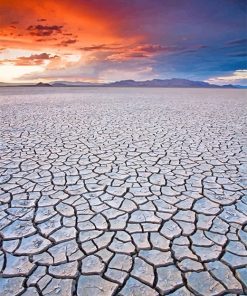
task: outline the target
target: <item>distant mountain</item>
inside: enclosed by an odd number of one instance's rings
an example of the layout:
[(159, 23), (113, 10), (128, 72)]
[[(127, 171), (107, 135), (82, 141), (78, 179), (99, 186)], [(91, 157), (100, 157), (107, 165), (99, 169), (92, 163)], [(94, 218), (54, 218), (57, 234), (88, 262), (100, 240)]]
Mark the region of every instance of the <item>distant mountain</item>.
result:
[(237, 88), (233, 85), (226, 85), (222, 86), (206, 83), (208, 82), (198, 81), (194, 81), (186, 79), (183, 79), (173, 78), (171, 79), (156, 79), (143, 81), (127, 80), (123, 80), (114, 82), (106, 83), (101, 83), (79, 82), (57, 81), (50, 82), (52, 83), (49, 83), (53, 86), (58, 86), (62, 87), (69, 86), (78, 86), (82, 87), (89, 86), (95, 87), (93, 86), (106, 87), (165, 87), (170, 88), (168, 87), (175, 88)]
[(143, 81), (127, 80), (123, 80), (114, 82), (106, 83), (95, 83), (75, 81), (76, 82), (64, 81), (52, 81), (48, 83), (44, 83), (40, 82), (36, 84), (29, 83), (31, 84), (1, 83), (0, 81), (0, 86), (24, 86), (47, 87), (156, 87), (179, 88), (247, 88), (247, 86), (235, 85), (230, 85), (232, 84), (227, 85), (219, 86), (221, 85), (210, 84), (206, 82), (200, 81), (194, 81), (186, 79), (173, 78), (171, 79), (156, 79)]
[(135, 87), (175, 87), (182, 88), (186, 87), (191, 88), (218, 88), (225, 87), (234, 88), (234, 86), (233, 85), (223, 86), (215, 85), (200, 81), (193, 81), (185, 79), (182, 79), (174, 78), (172, 79), (166, 79), (164, 80), (160, 79), (156, 79), (144, 81), (142, 81), (126, 80), (109, 83), (108, 86), (114, 87), (118, 86), (123, 87), (130, 87), (128, 86)]
[(58, 86), (64, 87), (67, 86), (98, 86), (101, 84), (95, 83), (85, 82), (81, 82), (75, 81), (77, 82), (61, 81), (53, 81), (49, 83), (53, 86), (59, 87)]
[(44, 83), (40, 82), (38, 83), (34, 86), (41, 87), (51, 87), (52, 85), (48, 83)]
[(247, 86), (239, 85), (234, 85), (234, 87), (242, 89), (247, 89)]

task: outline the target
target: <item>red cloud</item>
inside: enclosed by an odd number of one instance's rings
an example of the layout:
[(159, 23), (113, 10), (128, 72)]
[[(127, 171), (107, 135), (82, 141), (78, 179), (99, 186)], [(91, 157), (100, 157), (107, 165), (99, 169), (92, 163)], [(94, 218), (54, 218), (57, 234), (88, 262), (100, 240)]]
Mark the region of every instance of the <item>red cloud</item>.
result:
[(63, 46), (68, 46), (68, 45), (76, 43), (78, 41), (75, 39), (70, 39), (63, 41), (59, 44)]
[(156, 55), (163, 54), (170, 54), (180, 52), (185, 49), (183, 47), (173, 46), (168, 46), (157, 44), (146, 44), (119, 46), (109, 46), (102, 44), (100, 45), (96, 45), (94, 46), (81, 48), (82, 50), (91, 51), (98, 51), (107, 50), (111, 51), (111, 54), (106, 57), (106, 60), (117, 61), (125, 61), (134, 58), (150, 58)]
[(100, 44), (98, 45), (94, 45), (86, 47), (79, 48), (84, 51), (98, 51), (103, 50), (101, 51), (106, 50), (106, 51), (109, 50), (115, 50), (123, 48), (124, 47), (120, 47), (119, 44), (114, 44), (110, 45), (104, 44)]
[(64, 27), (60, 25), (54, 25), (50, 26), (46, 25), (36, 25), (34, 26), (30, 26), (26, 29), (29, 31), (31, 31), (31, 33), (30, 34), (34, 36), (51, 36), (53, 34), (61, 33), (61, 29)]
[(153, 53), (166, 52), (171, 52), (183, 49), (178, 47), (172, 46), (165, 46), (158, 44), (143, 44), (145, 45), (140, 45), (135, 48), (134, 50), (137, 52)]

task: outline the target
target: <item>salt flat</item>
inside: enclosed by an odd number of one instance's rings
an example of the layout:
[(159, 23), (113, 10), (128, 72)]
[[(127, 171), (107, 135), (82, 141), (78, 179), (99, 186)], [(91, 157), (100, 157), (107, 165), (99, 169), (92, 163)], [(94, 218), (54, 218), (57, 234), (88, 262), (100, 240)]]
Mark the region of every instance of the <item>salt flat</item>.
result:
[(246, 295), (247, 275), (247, 219), (246, 90), (222, 89), (68, 88), (0, 88), (1, 125), (0, 196), (0, 275), (0, 295), (8, 296), (19, 295), (31, 296), (42, 295), (84, 296), (109, 295), (139, 296), (168, 295)]

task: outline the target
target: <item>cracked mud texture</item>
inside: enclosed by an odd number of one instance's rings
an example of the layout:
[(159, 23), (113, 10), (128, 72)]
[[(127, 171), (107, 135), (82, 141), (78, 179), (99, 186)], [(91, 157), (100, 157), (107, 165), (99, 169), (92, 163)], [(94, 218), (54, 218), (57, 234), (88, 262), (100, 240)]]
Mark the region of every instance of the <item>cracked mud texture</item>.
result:
[(246, 94), (245, 90), (195, 89), (143, 89), (77, 88), (2, 88), (0, 98), (1, 109), (0, 212), (0, 296), (22, 295), (26, 296), (47, 295), (109, 296), (114, 295), (128, 296), (179, 295), (246, 295), (247, 275), (247, 211)]

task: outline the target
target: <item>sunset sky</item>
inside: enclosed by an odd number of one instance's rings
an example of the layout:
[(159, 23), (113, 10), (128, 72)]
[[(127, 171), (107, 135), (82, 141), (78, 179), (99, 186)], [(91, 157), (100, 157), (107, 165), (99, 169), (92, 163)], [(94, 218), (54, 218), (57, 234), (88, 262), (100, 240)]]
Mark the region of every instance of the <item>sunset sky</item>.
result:
[(64, 0), (28, 0), (24, 1), (16, 0), (0, 0), (0, 82), (44, 82), (60, 80), (73, 81), (107, 82), (126, 79), (145, 80), (149, 79), (184, 78), (195, 80), (202, 80), (218, 84), (238, 84), (247, 85), (247, 0), (241, 0)]

